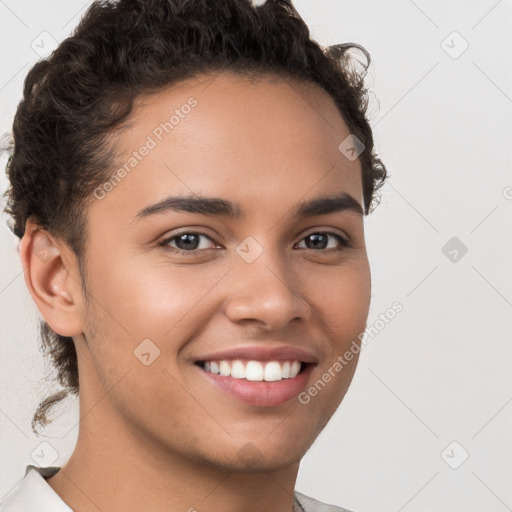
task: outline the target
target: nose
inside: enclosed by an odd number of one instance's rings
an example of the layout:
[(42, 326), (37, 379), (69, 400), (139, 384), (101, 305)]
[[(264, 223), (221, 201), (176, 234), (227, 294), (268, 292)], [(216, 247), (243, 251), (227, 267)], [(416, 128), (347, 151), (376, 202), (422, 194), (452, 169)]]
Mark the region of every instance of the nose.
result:
[(251, 323), (258, 324), (269, 331), (276, 331), (293, 321), (299, 319), (303, 321), (308, 320), (311, 315), (311, 309), (308, 303), (300, 294), (300, 281), (293, 273), (292, 268), (286, 266), (282, 259), (273, 251), (267, 249), (254, 261), (249, 263), (238, 257), (235, 263), (236, 268), (230, 273), (230, 281), (227, 285), (228, 289), (225, 310), (226, 315), (233, 323)]

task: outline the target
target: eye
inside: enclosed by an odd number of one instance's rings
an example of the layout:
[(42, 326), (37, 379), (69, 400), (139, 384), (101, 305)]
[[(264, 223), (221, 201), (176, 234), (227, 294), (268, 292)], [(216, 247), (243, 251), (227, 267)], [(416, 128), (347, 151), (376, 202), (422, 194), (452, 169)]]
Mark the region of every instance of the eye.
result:
[[(305, 247), (308, 249), (314, 250), (318, 250), (326, 252), (335, 251), (341, 251), (350, 246), (349, 242), (340, 235), (336, 233), (328, 232), (315, 232), (309, 234), (301, 240), (301, 242), (309, 240), (312, 247)], [(338, 242), (341, 247), (328, 247), (329, 243), (328, 244), (329, 237), (334, 240)], [(306, 246), (308, 245), (307, 241)]]
[[(166, 238), (157, 245), (173, 251), (175, 253), (188, 256), (201, 254), (210, 249), (208, 242), (201, 243), (201, 239), (208, 240), (216, 246), (215, 242), (206, 233), (191, 231), (185, 231)], [(337, 233), (327, 232), (313, 232), (304, 237), (301, 242), (306, 241), (306, 249), (323, 252), (339, 251), (343, 251), (346, 247), (350, 247), (350, 243)], [(339, 244), (338, 248), (334, 242), (334, 247), (329, 247), (329, 238)]]
[[(208, 244), (201, 244), (201, 238), (207, 239), (213, 242), (213, 241), (206, 233), (186, 231), (172, 236), (165, 239), (158, 245), (169, 248), (175, 252), (181, 254), (192, 255), (201, 253), (209, 249)], [(175, 246), (170, 245), (174, 242)]]

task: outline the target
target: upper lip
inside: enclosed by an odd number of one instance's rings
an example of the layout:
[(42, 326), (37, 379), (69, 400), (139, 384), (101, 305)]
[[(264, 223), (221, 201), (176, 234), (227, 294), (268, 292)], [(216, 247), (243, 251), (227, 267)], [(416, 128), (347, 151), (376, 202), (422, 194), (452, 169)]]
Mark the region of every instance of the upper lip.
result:
[(246, 346), (236, 347), (213, 353), (206, 354), (203, 356), (195, 358), (196, 362), (201, 361), (224, 360), (244, 359), (265, 361), (280, 360), (296, 360), (301, 362), (317, 364), (318, 360), (310, 351), (291, 346), (266, 347), (259, 345), (257, 346)]

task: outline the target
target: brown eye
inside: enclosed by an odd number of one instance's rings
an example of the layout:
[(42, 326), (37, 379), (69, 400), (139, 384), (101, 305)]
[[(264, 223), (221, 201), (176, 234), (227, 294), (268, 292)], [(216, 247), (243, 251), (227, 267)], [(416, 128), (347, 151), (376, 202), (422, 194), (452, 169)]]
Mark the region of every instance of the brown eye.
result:
[(194, 255), (207, 250), (211, 248), (207, 242), (202, 243), (202, 239), (207, 239), (214, 244), (213, 240), (205, 233), (188, 231), (170, 236), (158, 244), (180, 254), (190, 254)]
[[(335, 233), (327, 232), (316, 232), (310, 234), (303, 238), (306, 242), (306, 247), (307, 249), (324, 251), (323, 250), (329, 251), (332, 250), (336, 250), (340, 251), (349, 246), (349, 242), (339, 235)], [(334, 238), (338, 243), (342, 247), (328, 247), (329, 243), (329, 237)]]

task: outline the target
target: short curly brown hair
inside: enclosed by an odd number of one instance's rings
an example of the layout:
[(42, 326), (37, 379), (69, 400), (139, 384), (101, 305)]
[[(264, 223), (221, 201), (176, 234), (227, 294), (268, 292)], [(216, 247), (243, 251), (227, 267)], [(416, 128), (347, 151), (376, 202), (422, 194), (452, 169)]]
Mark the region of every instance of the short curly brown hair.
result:
[[(18, 237), (23, 237), (27, 219), (65, 241), (76, 255), (85, 292), (84, 252), (87, 236), (85, 228), (86, 206), (93, 192), (111, 174), (112, 154), (107, 135), (127, 119), (136, 97), (142, 93), (151, 93), (185, 80), (211, 72), (226, 71), (255, 76), (268, 73), (317, 84), (331, 95), (350, 131), (365, 145), (361, 155), (364, 208), (366, 216), (375, 207), (376, 193), (387, 177), (385, 166), (375, 154), (372, 130), (367, 119), (368, 95), (364, 80), (370, 61), (369, 53), (359, 44), (349, 43), (323, 47), (311, 39), (308, 27), (289, 0), (268, 0), (257, 7), (248, 0), (139, 0), (97, 1), (92, 3), (71, 36), (65, 39), (49, 57), (36, 63), (26, 76), (22, 98), (15, 114), (6, 170), (9, 182), (6, 211), (13, 219), (11, 228)], [(35, 426), (48, 424), (47, 411), (70, 393), (79, 394), (77, 356), (73, 339), (56, 333), (41, 319), (40, 330), (43, 351), (50, 356), (63, 389), (41, 401), (32, 421), (32, 429), (38, 435)], [(354, 49), (363, 53), (366, 61), (361, 70), (350, 52)]]

